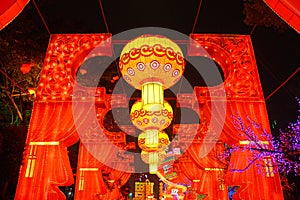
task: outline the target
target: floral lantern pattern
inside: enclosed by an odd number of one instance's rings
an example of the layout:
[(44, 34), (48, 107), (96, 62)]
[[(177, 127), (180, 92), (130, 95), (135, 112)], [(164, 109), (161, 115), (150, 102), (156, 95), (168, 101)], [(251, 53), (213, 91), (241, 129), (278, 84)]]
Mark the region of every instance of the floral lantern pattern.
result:
[(161, 36), (143, 35), (126, 44), (121, 53), (119, 67), (124, 79), (132, 86), (142, 91), (141, 100), (136, 101), (132, 107), (130, 117), (133, 124), (139, 129), (144, 131), (139, 135), (138, 143), (142, 151), (142, 158), (144, 162), (149, 164), (150, 173), (156, 174), (158, 165), (162, 160), (163, 156), (158, 155), (164, 155), (165, 148), (169, 143), (169, 139), (167, 134), (161, 131), (169, 126), (173, 118), (173, 112), (172, 108), (168, 102), (164, 101), (164, 90), (175, 84), (183, 74), (185, 65), (183, 54), (179, 46), (168, 38)]

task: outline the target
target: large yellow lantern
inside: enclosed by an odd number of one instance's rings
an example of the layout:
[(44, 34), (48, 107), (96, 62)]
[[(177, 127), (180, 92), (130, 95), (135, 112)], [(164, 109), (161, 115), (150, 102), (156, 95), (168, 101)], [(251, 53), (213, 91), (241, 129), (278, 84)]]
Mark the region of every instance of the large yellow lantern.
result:
[[(150, 99), (150, 103), (155, 101), (154, 95), (150, 94), (155, 91), (162, 94), (162, 88), (169, 88), (177, 82), (183, 73), (185, 64), (182, 52), (179, 46), (168, 38), (162, 36), (144, 35), (137, 38), (126, 44), (121, 53), (119, 65), (121, 73), (126, 81), (134, 87), (140, 90), (149, 89), (147, 95)], [(147, 84), (153, 84), (148, 88)], [(148, 99), (144, 99), (146, 104)], [(160, 102), (163, 103), (162, 98)]]
[[(137, 128), (144, 131), (139, 137), (139, 145), (143, 151), (142, 150), (142, 155), (146, 154), (150, 156), (146, 163), (149, 163), (150, 173), (156, 173), (157, 166), (161, 159), (157, 156), (163, 154), (165, 148), (169, 143), (168, 135), (161, 131), (169, 126), (173, 118), (173, 113), (172, 108), (169, 103), (164, 100), (164, 89), (168, 88), (175, 84), (180, 78), (184, 71), (185, 64), (182, 52), (179, 46), (168, 38), (161, 36), (143, 35), (126, 44), (121, 53), (119, 64), (120, 70), (125, 80), (134, 87), (142, 91), (141, 99), (133, 104), (131, 111), (130, 116), (133, 123)], [(165, 145), (161, 145), (160, 141), (164, 141)]]

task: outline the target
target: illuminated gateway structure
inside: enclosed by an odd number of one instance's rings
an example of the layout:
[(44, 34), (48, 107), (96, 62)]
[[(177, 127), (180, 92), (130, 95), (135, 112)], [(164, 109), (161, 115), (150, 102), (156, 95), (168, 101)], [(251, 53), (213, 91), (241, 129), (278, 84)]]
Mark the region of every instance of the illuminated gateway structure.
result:
[[(15, 200), (44, 199), (66, 199), (65, 195), (60, 191), (59, 186), (67, 186), (75, 183), (75, 200), (102, 199), (121, 199), (121, 188), (136, 170), (134, 154), (128, 153), (129, 149), (140, 148), (139, 159), (148, 164), (150, 174), (156, 174), (170, 187), (177, 188), (181, 194), (177, 198), (194, 199), (201, 198), (213, 200), (229, 200), (228, 190), (236, 188), (233, 199), (251, 199), (278, 200), (283, 198), (279, 175), (274, 169), (270, 158), (261, 156), (261, 162), (266, 163), (260, 171), (257, 165), (248, 165), (253, 152), (242, 148), (251, 142), (237, 130), (231, 116), (237, 113), (243, 118), (250, 117), (264, 128), (269, 129), (267, 113), (250, 37), (237, 35), (191, 34), (190, 40), (185, 43), (187, 51), (184, 56), (178, 45), (173, 41), (162, 36), (144, 35), (128, 42), (121, 53), (119, 63), (119, 69), (124, 80), (134, 89), (141, 90), (141, 96), (134, 101), (124, 93), (108, 93), (103, 86), (90, 89), (76, 83), (76, 75), (82, 63), (91, 58), (105, 56), (114, 59), (113, 40), (110, 34), (53, 34), (49, 43), (31, 118), (23, 164), (20, 173)], [(211, 87), (195, 86), (190, 94), (184, 91), (175, 96), (176, 104), (170, 105), (164, 91), (176, 84), (180, 84), (180, 78), (184, 73), (187, 57), (210, 57), (219, 65), (224, 74), (224, 83)], [(128, 99), (134, 102), (128, 111), (132, 124), (122, 126), (120, 131), (107, 130), (104, 117), (114, 108), (128, 108)], [(182, 108), (193, 110), (198, 116), (201, 122), (192, 124), (174, 123), (175, 111)], [(67, 148), (78, 142), (80, 141), (75, 181), (69, 160)], [(231, 153), (229, 164), (220, 161), (218, 155), (222, 154), (226, 145), (240, 146), (241, 151)], [(171, 178), (166, 175), (168, 152), (172, 148), (181, 150), (175, 154), (173, 162), (168, 164), (168, 171), (177, 174)], [(266, 148), (271, 148), (259, 132), (254, 132)], [(126, 140), (127, 135), (138, 137), (136, 146)], [(163, 194), (167, 200), (169, 195), (167, 189), (155, 197), (161, 199)], [(167, 133), (166, 128), (172, 129)]]

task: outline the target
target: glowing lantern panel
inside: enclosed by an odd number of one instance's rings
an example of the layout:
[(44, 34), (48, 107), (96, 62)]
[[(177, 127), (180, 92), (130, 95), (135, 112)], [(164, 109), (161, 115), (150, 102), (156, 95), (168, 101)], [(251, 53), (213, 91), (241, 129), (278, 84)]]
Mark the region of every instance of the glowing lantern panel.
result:
[(157, 130), (151, 131), (147, 131), (140, 134), (138, 138), (138, 144), (140, 148), (144, 151), (150, 152), (157, 151), (161, 151), (165, 149), (169, 144), (170, 143), (168, 135), (164, 132), (158, 132)]
[(152, 152), (142, 151), (141, 154), (141, 158), (145, 163), (149, 164), (149, 171), (151, 174), (155, 174), (157, 172), (159, 163), (163, 162), (165, 160), (166, 156), (166, 152), (164, 151), (160, 151)]

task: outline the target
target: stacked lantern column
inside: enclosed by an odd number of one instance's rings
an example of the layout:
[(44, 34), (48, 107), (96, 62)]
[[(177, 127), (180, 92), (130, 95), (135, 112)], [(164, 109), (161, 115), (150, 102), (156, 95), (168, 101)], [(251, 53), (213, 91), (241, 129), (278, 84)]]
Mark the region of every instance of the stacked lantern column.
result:
[(130, 114), (131, 120), (136, 127), (143, 131), (138, 138), (138, 146), (142, 149), (141, 156), (143, 161), (149, 164), (149, 172), (155, 174), (156, 174), (159, 163), (163, 161), (165, 157), (165, 148), (169, 143), (169, 139), (167, 134), (163, 130), (171, 124), (173, 117), (173, 113), (172, 108), (169, 103), (164, 100), (164, 89), (169, 88), (177, 82), (183, 73), (184, 69), (184, 60), (182, 52), (179, 46), (169, 39), (161, 36), (144, 35), (133, 40), (126, 45), (121, 53), (119, 67), (124, 79), (131, 85), (142, 92), (141, 100), (136, 101), (132, 107)]

